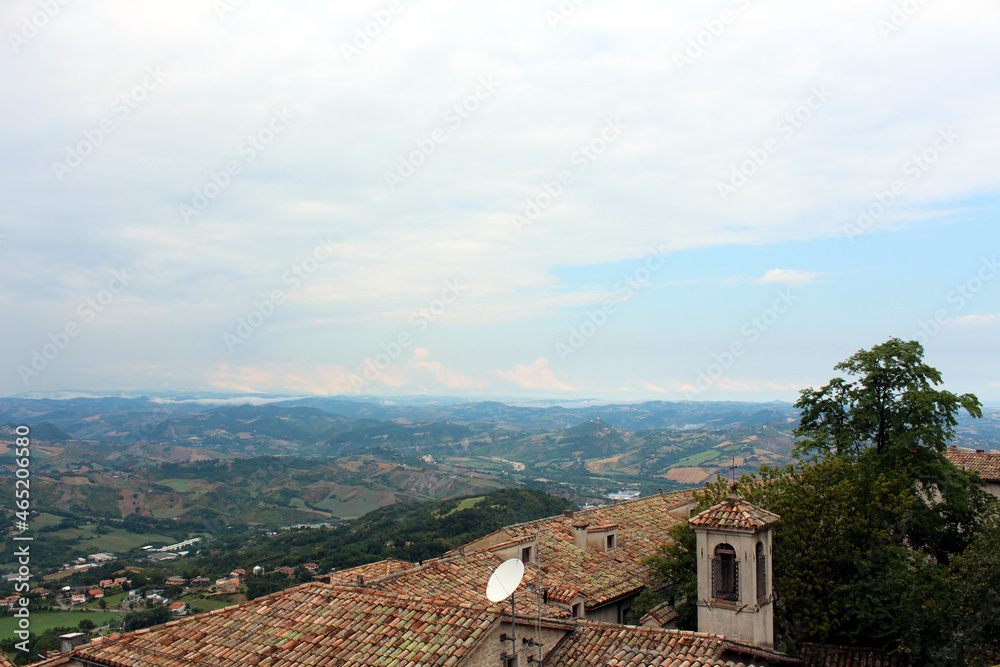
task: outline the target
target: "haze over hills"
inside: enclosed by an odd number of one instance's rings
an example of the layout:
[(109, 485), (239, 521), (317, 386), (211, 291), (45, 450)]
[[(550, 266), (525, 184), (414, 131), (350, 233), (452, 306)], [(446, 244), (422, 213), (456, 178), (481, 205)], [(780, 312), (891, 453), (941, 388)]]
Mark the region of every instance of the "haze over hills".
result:
[[(604, 503), (613, 492), (645, 493), (700, 484), (716, 476), (754, 472), (761, 466), (789, 463), (798, 413), (789, 403), (653, 402), (631, 404), (513, 405), (497, 401), (467, 402), (446, 398), (416, 397), (394, 401), (379, 399), (258, 397), (255, 406), (230, 397), (142, 397), (0, 398), (0, 463), (10, 463), (13, 424), (32, 426), (35, 503), (50, 511), (118, 518), (130, 515), (267, 525), (352, 518), (391, 503), (446, 498), (508, 486), (536, 487), (580, 503)], [(982, 420), (963, 419), (955, 444), (975, 448), (1000, 448), (1000, 410), (987, 409)]]

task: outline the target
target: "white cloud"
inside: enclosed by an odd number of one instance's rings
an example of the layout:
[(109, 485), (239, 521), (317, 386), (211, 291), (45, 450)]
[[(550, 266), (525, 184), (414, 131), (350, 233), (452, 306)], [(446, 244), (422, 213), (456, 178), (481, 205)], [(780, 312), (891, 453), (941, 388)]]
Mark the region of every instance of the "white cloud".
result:
[[(178, 378), (208, 376), (220, 386), (336, 391), (367, 354), (366, 343), (390, 338), (452, 278), (470, 286), (433, 324), (475, 341), (475, 328), (534, 322), (504, 358), (487, 349), (482, 368), (510, 368), (516, 360), (537, 359), (559, 313), (602, 302), (607, 290), (567, 289), (553, 277), (554, 268), (609, 264), (637, 257), (636, 248), (665, 245), (673, 252), (729, 245), (755, 246), (835, 237), (897, 179), (907, 187), (870, 231), (904, 229), (965, 214), (956, 202), (994, 192), (1000, 85), (980, 75), (1000, 65), (995, 45), (1000, 6), (986, 0), (927, 3), (888, 37), (877, 29), (890, 7), (856, 0), (834, 3), (819, 14), (796, 2), (732, 3), (736, 18), (681, 72), (675, 60), (719, 10), (695, 4), (587, 2), (553, 30), (545, 16), (550, 6), (520, 0), (499, 5), (428, 0), (405, 7), (350, 63), (342, 51), (379, 3), (244, 2), (220, 19), (209, 0), (138, 4), (119, 0), (67, 3), (19, 49), (0, 52), (0, 84), (18, 104), (5, 106), (1, 135), (0, 301), (10, 325), (4, 343), (25, 359), (100, 281), (107, 269), (127, 267), (137, 275), (136, 290), (107, 321), (127, 332), (129, 343), (92, 362), (95, 374), (159, 363), (166, 354)], [(280, 289), (286, 301), (237, 362), (218, 341), (258, 299)], [(338, 252), (293, 291), (283, 275), (327, 235), (335, 236)], [(755, 279), (758, 267), (734, 266), (732, 282), (809, 285), (825, 274), (776, 268)], [(904, 168), (947, 125), (960, 138), (913, 181)], [(15, 33), (39, 9), (35, 0), (13, 0), (0, 12), (0, 33)], [(151, 66), (166, 76), (122, 115), (115, 104), (142, 82)], [(496, 79), (497, 89), (455, 121), (454, 107), (471, 99), (484, 76)], [(718, 189), (755, 154), (760, 162), (725, 201)], [(178, 212), (197, 191), (218, 192), (189, 223)], [(434, 354), (445, 382), (471, 382), (437, 346)], [(51, 167), (69, 151), (89, 153), (60, 182)], [(384, 177), (403, 160), (421, 164), (392, 192)], [(273, 111), (286, 107), (295, 117), (274, 137), (266, 134)], [(406, 387), (412, 380), (398, 367), (380, 377), (380, 385)], [(664, 270), (656, 285), (696, 286), (699, 281)], [(534, 203), (539, 214), (518, 234), (511, 218)], [(619, 116), (624, 130), (610, 142), (601, 137), (609, 119)], [(61, 387), (59, 370), (69, 353), (40, 380)], [(807, 106), (817, 86), (830, 92), (821, 106)], [(102, 121), (111, 118), (114, 130), (91, 142)], [(12, 373), (1, 391), (24, 390)], [(772, 138), (777, 148), (761, 160), (759, 151)], [(421, 148), (437, 129), (447, 138)], [(265, 145), (248, 152), (249, 136)], [(123, 371), (110, 384), (134, 380)], [(512, 375), (529, 383), (534, 371)], [(234, 162), (239, 173), (219, 176)]]
[(488, 385), (487, 381), (470, 377), (447, 368), (439, 362), (429, 361), (430, 353), (426, 348), (417, 348), (407, 366), (421, 372), (430, 373), (439, 386), (451, 390), (469, 390), (480, 389)]
[(766, 272), (762, 277), (755, 281), (762, 284), (778, 284), (790, 287), (802, 287), (813, 283), (820, 274), (799, 270), (773, 269)]
[(992, 314), (988, 315), (969, 315), (960, 317), (952, 318), (941, 326), (949, 327), (953, 326), (958, 327), (992, 327), (1000, 325), (1000, 314)]
[(530, 364), (519, 364), (511, 371), (493, 370), (493, 374), (523, 389), (532, 390), (575, 391), (574, 387), (556, 378), (554, 373), (549, 367), (548, 360), (540, 357)]

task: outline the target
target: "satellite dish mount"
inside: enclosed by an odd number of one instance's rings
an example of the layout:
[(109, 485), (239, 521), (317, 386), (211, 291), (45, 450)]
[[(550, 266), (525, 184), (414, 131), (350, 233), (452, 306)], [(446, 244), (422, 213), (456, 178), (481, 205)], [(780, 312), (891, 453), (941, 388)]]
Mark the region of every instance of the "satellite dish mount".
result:
[(505, 660), (516, 657), (516, 618), (514, 592), (521, 582), (524, 574), (524, 565), (519, 558), (511, 558), (496, 568), (490, 577), (487, 586), (486, 594), (488, 599), (495, 603), (504, 601), (509, 597), (511, 601), (511, 614), (512, 630), (509, 639), (505, 634), (501, 634), (501, 641), (512, 641), (512, 655), (508, 655), (505, 650), (500, 657)]

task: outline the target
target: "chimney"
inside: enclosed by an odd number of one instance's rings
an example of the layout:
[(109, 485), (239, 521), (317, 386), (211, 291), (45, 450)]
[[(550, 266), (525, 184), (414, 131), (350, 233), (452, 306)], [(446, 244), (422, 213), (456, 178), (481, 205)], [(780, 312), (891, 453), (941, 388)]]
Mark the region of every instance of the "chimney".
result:
[(577, 522), (573, 524), (574, 541), (576, 546), (582, 551), (587, 551), (587, 546), (588, 530), (589, 524), (584, 522)]
[(62, 635), (58, 638), (61, 640), (60, 651), (62, 653), (67, 653), (73, 650), (77, 646), (83, 643), (86, 639), (86, 634), (81, 632)]
[(571, 509), (567, 509), (563, 511), (563, 513), (564, 517), (572, 519), (574, 516), (574, 511)]

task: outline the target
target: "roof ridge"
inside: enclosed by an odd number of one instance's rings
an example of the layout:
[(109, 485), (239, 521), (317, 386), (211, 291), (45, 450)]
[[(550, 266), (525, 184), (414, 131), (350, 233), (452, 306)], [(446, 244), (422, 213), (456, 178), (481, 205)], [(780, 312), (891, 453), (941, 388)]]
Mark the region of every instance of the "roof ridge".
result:
[(676, 494), (692, 493), (698, 489), (693, 488), (691, 489), (683, 489), (665, 492), (661, 492), (646, 496), (642, 496), (630, 499), (614, 501), (610, 506), (606, 504), (582, 510), (579, 513), (593, 512), (599, 510), (647, 501), (654, 499), (666, 497)]
[[(692, 488), (658, 493), (626, 500), (616, 501), (610, 505), (605, 505), (574, 511), (574, 518), (581, 514), (593, 512), (599, 510), (650, 501), (655, 499), (677, 495), (692, 493), (698, 489)], [(527, 527), (554, 520), (570, 518), (562, 514), (557, 514), (546, 517), (507, 525), (471, 542), (478, 541), (507, 530), (523, 527)], [(674, 505), (670, 505), (670, 509), (684, 503), (679, 502)]]
[(578, 618), (577, 622), (580, 627), (587, 628), (599, 628), (611, 631), (619, 631), (626, 630), (630, 632), (640, 632), (650, 634), (666, 634), (686, 636), (710, 639), (719, 639), (721, 642), (726, 640), (724, 636), (719, 634), (669, 628), (663, 628), (640, 626), (634, 626), (624, 625), (602, 621), (592, 621)]

